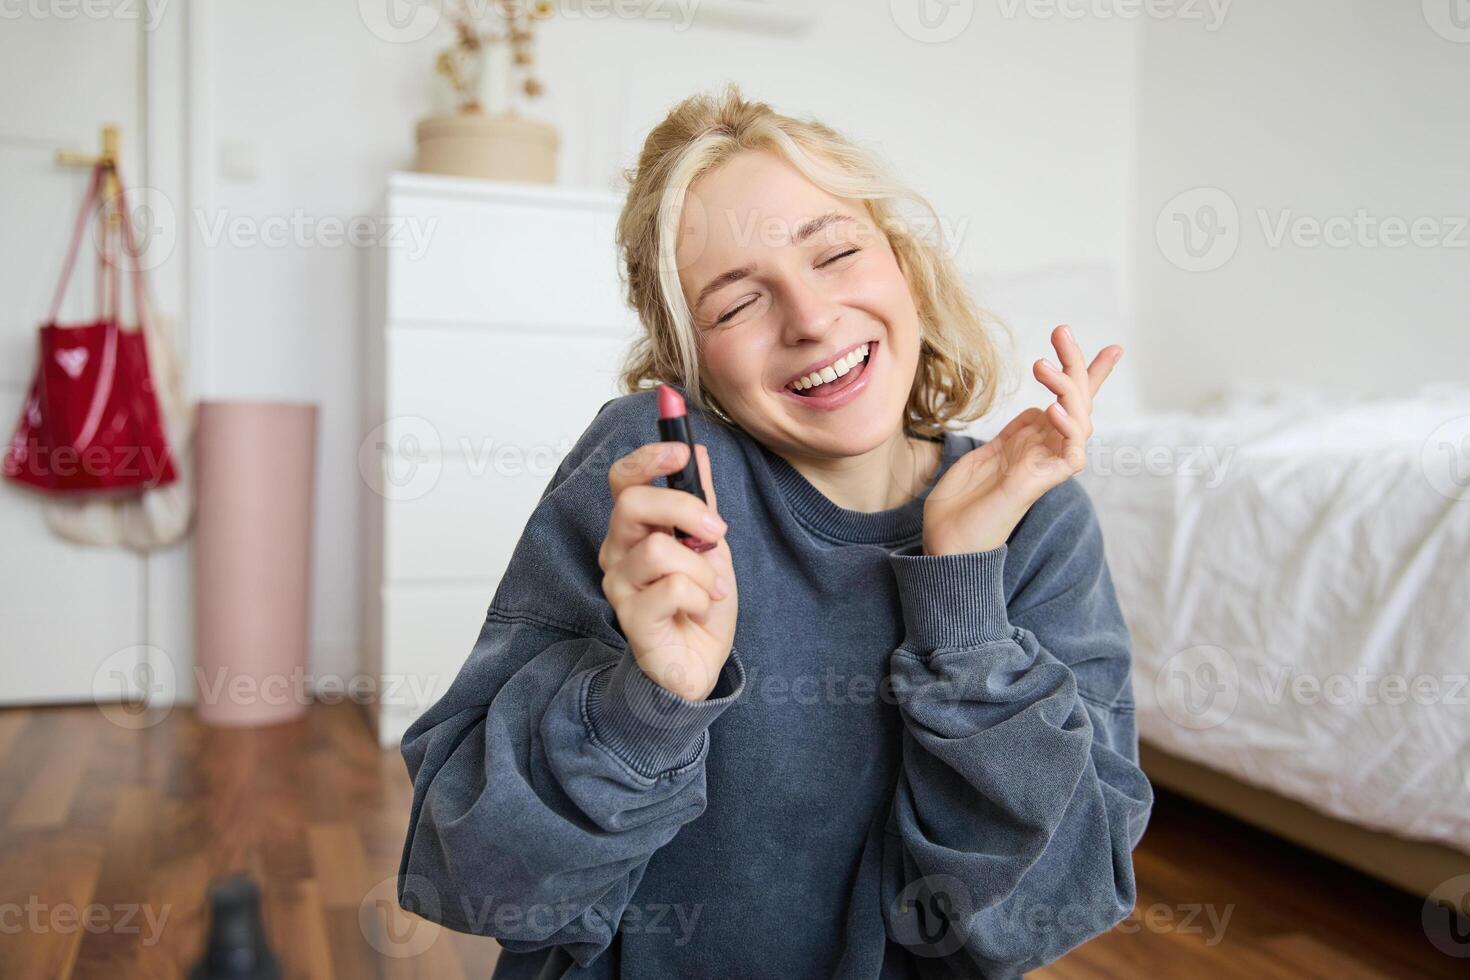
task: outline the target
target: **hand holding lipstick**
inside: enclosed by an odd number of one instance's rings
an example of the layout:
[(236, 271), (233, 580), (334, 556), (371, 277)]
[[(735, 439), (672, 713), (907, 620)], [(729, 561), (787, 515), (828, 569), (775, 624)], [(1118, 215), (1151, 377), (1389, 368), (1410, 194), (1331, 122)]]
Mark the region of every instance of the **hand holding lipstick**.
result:
[[(614, 503), (607, 534), (599, 553), (599, 566), (604, 570), (603, 591), (617, 616), (619, 626), (643, 672), (658, 685), (688, 700), (704, 700), (713, 690), (733, 644), (738, 607), (735, 576), (723, 521), (718, 517), (717, 500), (706, 446), (696, 445), (697, 466), (706, 501), (684, 490), (651, 485), (652, 479), (684, 470), (689, 460), (689, 446), (683, 442), (652, 442), (615, 461), (608, 474)], [(672, 536), (673, 527), (714, 546), (699, 553)], [(714, 517), (715, 525), (706, 524), (706, 517)]]

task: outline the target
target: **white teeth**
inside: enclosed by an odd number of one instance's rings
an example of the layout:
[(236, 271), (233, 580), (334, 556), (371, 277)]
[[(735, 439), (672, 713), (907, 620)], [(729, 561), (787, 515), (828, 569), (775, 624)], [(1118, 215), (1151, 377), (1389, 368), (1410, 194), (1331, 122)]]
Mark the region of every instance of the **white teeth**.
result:
[(845, 375), (869, 354), (869, 344), (864, 344), (836, 362), (789, 385), (792, 390), (802, 391), (834, 380)]

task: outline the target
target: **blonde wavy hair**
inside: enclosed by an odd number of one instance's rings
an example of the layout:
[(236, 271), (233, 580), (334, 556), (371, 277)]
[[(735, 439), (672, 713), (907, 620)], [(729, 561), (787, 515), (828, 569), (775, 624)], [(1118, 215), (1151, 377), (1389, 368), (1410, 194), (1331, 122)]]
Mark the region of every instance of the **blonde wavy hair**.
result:
[(685, 198), (692, 183), (744, 150), (774, 150), (816, 185), (834, 196), (862, 200), (874, 224), (886, 235), (908, 283), (921, 324), (920, 362), (906, 407), (905, 427), (922, 435), (937, 436), (952, 422), (969, 422), (986, 414), (996, 399), (1004, 368), (992, 336), (992, 328), (1009, 332), (1004, 322), (981, 309), (970, 296), (942, 241), (931, 241), (903, 216), (899, 205), (908, 201), (930, 218), (937, 237), (941, 224), (928, 200), (897, 181), (875, 155), (847, 140), (825, 124), (780, 114), (763, 102), (745, 100), (734, 82), (721, 95), (697, 94), (682, 101), (647, 136), (635, 167), (622, 171), (629, 190), (615, 230), (628, 302), (639, 315), (645, 331), (632, 344), (621, 369), (620, 384), (626, 394), (668, 383), (681, 387), (693, 404), (738, 427), (701, 381), (698, 334), (680, 282), (675, 249)]

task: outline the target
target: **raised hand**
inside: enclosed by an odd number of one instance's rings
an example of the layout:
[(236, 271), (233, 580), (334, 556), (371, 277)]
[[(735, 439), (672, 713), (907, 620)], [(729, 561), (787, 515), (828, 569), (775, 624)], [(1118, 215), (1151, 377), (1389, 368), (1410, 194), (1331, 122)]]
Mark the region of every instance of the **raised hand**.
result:
[[(695, 452), (707, 503), (682, 490), (652, 486), (650, 480), (684, 468), (689, 450), (682, 442), (656, 442), (645, 445), (614, 462), (608, 473), (614, 505), (598, 561), (605, 574), (601, 586), (617, 616), (618, 624), (642, 670), (658, 685), (691, 701), (705, 698), (714, 688), (733, 644), (738, 608), (738, 595), (724, 523), (718, 516), (717, 497), (706, 446), (698, 444)], [(703, 540), (716, 542), (716, 547), (699, 554), (672, 536), (674, 525)], [(706, 526), (705, 517), (713, 515), (719, 527)]]
[(992, 439), (956, 460), (927, 497), (923, 523), (924, 554), (941, 555), (991, 550), (1004, 544), (1025, 513), (1044, 493), (1082, 470), (1086, 464), (1086, 443), (1093, 431), (1091, 416), (1093, 398), (1122, 355), (1121, 345), (1106, 346), (1088, 366), (1078, 343), (1064, 324), (1050, 335), (1061, 364), (1060, 370), (1042, 357), (1033, 367), (1036, 378), (1059, 398), (1044, 411), (1032, 407), (1021, 412)]

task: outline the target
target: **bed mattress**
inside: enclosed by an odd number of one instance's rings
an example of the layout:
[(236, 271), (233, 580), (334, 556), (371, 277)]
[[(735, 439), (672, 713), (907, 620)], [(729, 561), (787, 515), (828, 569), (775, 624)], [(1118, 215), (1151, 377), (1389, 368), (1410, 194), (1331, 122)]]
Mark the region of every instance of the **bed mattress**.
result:
[(1369, 828), (1470, 849), (1470, 388), (1440, 384), (1403, 398), (1351, 399), (1300, 390), (1233, 386), (1205, 411), (1096, 420), (1087, 470), (1079, 475), (1099, 514), (1111, 573), (1134, 643), (1139, 736), (1159, 747)]

